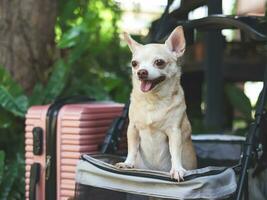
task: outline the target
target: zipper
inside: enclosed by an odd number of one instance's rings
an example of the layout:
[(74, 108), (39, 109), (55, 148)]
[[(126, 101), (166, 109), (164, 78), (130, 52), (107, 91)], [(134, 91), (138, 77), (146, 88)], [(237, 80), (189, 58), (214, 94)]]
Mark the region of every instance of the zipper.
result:
[(49, 154), (47, 157), (46, 155), (46, 160), (45, 171), (46, 177), (45, 175), (46, 179), (47, 180), (48, 180), (50, 176), (51, 164), (51, 157)]
[[(132, 172), (128, 171), (120, 170), (113, 169), (108, 167), (97, 164), (86, 158), (85, 158), (83, 154), (81, 157), (81, 160), (88, 162), (98, 168), (109, 172), (123, 175), (127, 175), (132, 176), (146, 178), (151, 178), (165, 181), (174, 182), (178, 182), (175, 180), (170, 178), (170, 177), (158, 174), (143, 172)], [(194, 174), (188, 175), (184, 177), (184, 181), (188, 181), (197, 178), (207, 176), (216, 175), (221, 173), (227, 170), (227, 168), (222, 168), (224, 169), (217, 169), (219, 170), (214, 169), (210, 171), (199, 174)]]

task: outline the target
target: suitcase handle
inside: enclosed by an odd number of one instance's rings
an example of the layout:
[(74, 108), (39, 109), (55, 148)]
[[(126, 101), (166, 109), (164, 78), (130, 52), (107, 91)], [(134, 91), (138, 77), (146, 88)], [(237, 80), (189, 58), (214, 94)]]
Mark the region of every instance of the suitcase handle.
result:
[(29, 187), (30, 185), (29, 192), (29, 200), (36, 200), (36, 186), (39, 181), (40, 177), (40, 163), (34, 163), (31, 165), (30, 174), (30, 183)]

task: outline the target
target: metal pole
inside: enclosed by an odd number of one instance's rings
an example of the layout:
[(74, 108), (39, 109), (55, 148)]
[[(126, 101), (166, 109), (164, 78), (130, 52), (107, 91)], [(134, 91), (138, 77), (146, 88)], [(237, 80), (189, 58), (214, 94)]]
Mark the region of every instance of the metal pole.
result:
[[(223, 44), (223, 37), (220, 30), (209, 30), (205, 36), (205, 47), (206, 51), (205, 54), (205, 72), (206, 94), (206, 100), (205, 98), (206, 103), (205, 124), (208, 128), (215, 130), (221, 130), (223, 127), (223, 71), (222, 66)], [(222, 0), (208, 0), (208, 15), (215, 14), (222, 14)]]

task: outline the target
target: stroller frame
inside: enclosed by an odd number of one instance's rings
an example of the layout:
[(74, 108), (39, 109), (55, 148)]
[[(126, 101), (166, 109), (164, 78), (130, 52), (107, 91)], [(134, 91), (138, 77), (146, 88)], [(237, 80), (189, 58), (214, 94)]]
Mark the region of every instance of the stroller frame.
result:
[[(237, 188), (233, 199), (237, 200), (241, 200), (244, 194), (244, 199), (248, 200), (248, 170), (253, 168), (256, 162), (256, 167), (253, 175), (257, 175), (265, 169), (267, 168), (267, 136), (264, 132), (267, 130), (265, 124), (267, 121), (266, 105), (267, 101), (267, 65), (265, 71), (262, 90), (259, 96), (258, 101), (256, 106), (255, 119), (250, 125), (239, 164), (233, 167), (235, 171), (239, 176)], [(194, 31), (194, 29), (205, 29), (203, 30), (215, 29), (219, 30), (227, 28), (233, 29), (231, 28), (239, 29), (245, 33), (247, 37), (257, 42), (267, 42), (267, 36), (264, 34), (258, 31), (257, 22), (263, 19), (253, 18), (254, 22), (251, 26), (251, 17), (238, 17), (218, 15), (212, 15), (201, 19), (186, 21), (179, 21), (173, 26), (182, 25), (186, 31)], [(124, 124), (127, 120), (129, 103), (126, 103), (122, 116), (114, 120), (107, 134), (101, 150), (102, 153), (113, 153), (117, 151), (117, 147), (121, 137)], [(164, 37), (171, 29), (169, 27), (161, 37)], [(259, 151), (264, 151), (259, 159)], [(164, 20), (166, 20), (166, 16), (164, 16)]]
[[(243, 151), (240, 166), (241, 167), (237, 190), (235, 200), (241, 200), (243, 194), (244, 186), (246, 186), (245, 192), (247, 192), (248, 182), (248, 168), (252, 168), (252, 164), (253, 159), (257, 159), (257, 165), (254, 174), (258, 174), (266, 168), (266, 159), (267, 161), (266, 154), (266, 137), (264, 131), (264, 127), (267, 119), (266, 116), (266, 108), (265, 108), (267, 100), (267, 68), (266, 66), (263, 84), (263, 88), (261, 92), (257, 103), (254, 122), (251, 123), (246, 139), (244, 146), (244, 150)], [(259, 144), (261, 143), (260, 139), (263, 139), (262, 144), (263, 153), (260, 159), (258, 159), (258, 154)], [(246, 198), (249, 195), (245, 195)]]

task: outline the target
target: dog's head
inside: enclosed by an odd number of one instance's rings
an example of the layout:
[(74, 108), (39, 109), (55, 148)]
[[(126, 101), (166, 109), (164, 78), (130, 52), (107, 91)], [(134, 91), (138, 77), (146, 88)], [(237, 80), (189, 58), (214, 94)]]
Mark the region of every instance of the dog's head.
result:
[(124, 37), (129, 47), (132, 52), (132, 59), (131, 63), (132, 67), (133, 78), (140, 83), (140, 88), (142, 92), (149, 92), (163, 83), (168, 79), (181, 74), (180, 66), (177, 65), (179, 59), (183, 54), (185, 50), (185, 40), (182, 26), (179, 26), (172, 32), (164, 44), (150, 44), (144, 45), (140, 44), (135, 41), (126, 33), (124, 33)]

